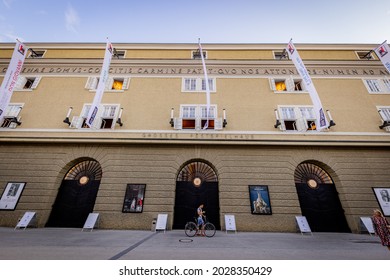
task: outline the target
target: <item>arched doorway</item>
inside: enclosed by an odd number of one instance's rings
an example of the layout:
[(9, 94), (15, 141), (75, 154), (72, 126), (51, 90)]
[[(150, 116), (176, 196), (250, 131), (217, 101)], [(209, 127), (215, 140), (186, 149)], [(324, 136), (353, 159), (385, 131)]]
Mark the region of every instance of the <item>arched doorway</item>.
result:
[(297, 167), (294, 174), (295, 183), (302, 213), (306, 218), (313, 232), (350, 232), (338, 194), (334, 182), (328, 173), (318, 165), (308, 162), (304, 162)]
[(196, 215), (196, 210), (200, 204), (204, 204), (204, 209), (206, 212), (207, 219), (215, 225), (217, 229), (220, 229), (219, 208), (219, 201), (218, 180), (217, 175), (213, 168), (208, 164), (202, 161), (193, 161), (186, 164), (180, 171), (177, 177), (176, 186), (176, 193), (174, 213), (173, 229), (184, 229), (185, 224), (189, 221), (192, 221)]
[(85, 160), (73, 166), (66, 174), (62, 182), (60, 187), (48, 221), (46, 225), (48, 227), (71, 227), (82, 228), (88, 216), (93, 210), (102, 175), (102, 170), (100, 165), (97, 161), (91, 160)]

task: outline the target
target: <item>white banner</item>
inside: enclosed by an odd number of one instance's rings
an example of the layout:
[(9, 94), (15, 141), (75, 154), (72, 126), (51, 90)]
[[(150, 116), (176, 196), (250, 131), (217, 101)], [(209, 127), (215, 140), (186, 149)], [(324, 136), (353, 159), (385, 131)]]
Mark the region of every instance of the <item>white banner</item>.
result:
[(207, 117), (206, 115), (207, 119), (205, 125), (203, 128), (203, 129), (207, 129), (209, 124), (209, 120), (210, 104), (210, 95), (209, 82), (207, 72), (207, 70), (203, 53), (201, 45), (199, 40), (199, 49), (202, 61), (204, 75), (206, 92), (206, 103), (207, 109), (206, 107), (207, 113), (206, 111)]
[(303, 81), (308, 91), (312, 101), (315, 113), (316, 119), (316, 130), (319, 131), (329, 127), (320, 99), (309, 74), (291, 39), (286, 49), (288, 53), (290, 58), (293, 62)]
[(0, 124), (2, 123), (4, 116), (6, 110), (9, 104), (20, 73), (21, 73), (25, 58), (27, 53), (27, 49), (25, 45), (17, 40), (14, 50), (13, 54), (5, 75), (4, 79), (0, 88)]
[(374, 50), (376, 54), (379, 58), (389, 73), (390, 73), (390, 49), (387, 43), (387, 41), (386, 41), (383, 43), (378, 47)]
[(95, 96), (87, 117), (86, 124), (90, 127), (92, 127), (95, 120), (98, 115), (97, 115), (100, 105), (104, 92), (105, 86), (108, 79), (109, 73), (109, 69), (112, 57), (113, 52), (113, 48), (111, 43), (107, 41), (104, 59), (100, 77), (97, 88)]

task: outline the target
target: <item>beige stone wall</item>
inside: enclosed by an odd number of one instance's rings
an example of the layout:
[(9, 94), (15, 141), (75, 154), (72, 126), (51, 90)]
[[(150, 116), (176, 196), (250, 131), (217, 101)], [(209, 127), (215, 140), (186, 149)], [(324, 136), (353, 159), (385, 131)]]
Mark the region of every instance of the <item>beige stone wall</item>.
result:
[[(67, 144), (23, 145), (0, 144), (0, 192), (2, 193), (8, 181), (21, 181), (27, 184), (15, 211), (0, 211), (0, 226), (14, 227), (25, 211), (37, 211), (40, 228), (45, 225), (65, 173), (81, 158), (91, 158), (96, 160), (102, 165), (103, 175), (94, 210), (101, 215), (100, 228), (133, 229), (150, 229), (152, 221), (160, 213), (169, 213), (168, 226), (172, 227), (175, 196), (175, 181), (181, 165), (192, 159), (202, 159), (214, 166), (219, 177), (220, 219), (222, 228), (224, 228), (224, 214), (235, 214), (238, 231), (295, 231), (295, 216), (301, 213), (294, 182), (294, 170), (299, 163), (309, 160), (318, 164), (331, 174), (334, 181), (351, 230), (358, 231), (358, 217), (371, 215), (372, 209), (379, 208), (371, 188), (377, 186), (390, 187), (389, 162), (390, 150), (378, 148), (315, 147), (237, 146), (207, 145), (103, 145)], [(273, 215), (250, 215), (248, 185), (268, 185)], [(145, 200), (143, 213), (133, 214), (121, 212), (127, 183), (146, 184)]]

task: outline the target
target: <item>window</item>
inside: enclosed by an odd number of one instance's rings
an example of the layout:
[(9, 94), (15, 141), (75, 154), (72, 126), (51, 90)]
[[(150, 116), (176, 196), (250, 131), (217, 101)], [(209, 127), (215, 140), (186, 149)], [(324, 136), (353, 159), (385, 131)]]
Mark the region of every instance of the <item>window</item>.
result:
[(38, 85), (41, 79), (41, 77), (28, 77), (20, 75), (19, 76), (17, 82), (15, 86), (15, 90), (18, 91), (31, 91), (37, 88)]
[(291, 77), (287, 77), (289, 78), (279, 78), (275, 79), (273, 78), (269, 79), (270, 86), (273, 91), (276, 92), (286, 92), (290, 93), (297, 92), (306, 92), (306, 89), (304, 84), (302, 80), (300, 79), (294, 79)]
[[(110, 77), (109, 79), (108, 77), (105, 87), (105, 91), (122, 91), (129, 88), (129, 78), (119, 77)], [(85, 86), (85, 88), (91, 91), (96, 91), (99, 81), (100, 77), (89, 77)]]
[(367, 79), (363, 80), (365, 85), (369, 92), (369, 93), (386, 94), (390, 94), (390, 79)]
[(38, 50), (30, 49), (30, 51), (28, 55), (28, 58), (43, 58), (45, 53), (47, 52), (44, 50)]
[[(101, 104), (100, 109), (99, 107), (98, 113), (95, 120), (93, 124), (93, 129), (114, 129), (116, 121), (118, 117), (120, 106), (119, 104)], [(80, 116), (74, 116), (70, 125), (71, 128), (88, 128), (86, 122), (87, 116), (88, 118), (88, 113), (91, 107), (91, 104), (84, 104), (83, 108)]]
[(288, 56), (286, 51), (285, 53), (284, 49), (283, 51), (273, 51), (273, 53), (275, 60), (288, 60)]
[[(192, 59), (201, 59), (201, 55), (199, 50), (195, 50), (197, 51), (192, 51)], [(207, 59), (207, 52), (205, 51), (203, 51), (203, 55), (204, 59)]]
[(115, 47), (114, 49), (113, 56), (119, 59), (121, 59), (125, 58), (125, 53), (127, 53), (123, 50), (117, 50)]
[(375, 58), (372, 51), (356, 51), (356, 54), (360, 60), (374, 60)]
[[(180, 105), (180, 117), (174, 119), (174, 129), (203, 129), (207, 121), (207, 105)], [(216, 105), (210, 105), (208, 117), (209, 122), (207, 129), (222, 129), (222, 118), (217, 118), (217, 109)]]
[(3, 128), (16, 128), (18, 124), (19, 125), (21, 124), (20, 120), (21, 118), (19, 115), (23, 107), (23, 104), (9, 104), (5, 112), (3, 121), (0, 127)]
[(280, 119), (281, 124), (280, 128), (284, 131), (296, 131), (303, 132), (309, 130), (316, 130), (316, 126), (315, 124), (316, 118), (314, 112), (313, 106), (279, 106), (278, 108)]
[[(182, 92), (205, 92), (206, 90), (206, 83), (204, 78), (183, 78), (182, 81)], [(211, 92), (216, 92), (216, 79), (214, 78), (209, 78), (208, 80), (210, 93)]]

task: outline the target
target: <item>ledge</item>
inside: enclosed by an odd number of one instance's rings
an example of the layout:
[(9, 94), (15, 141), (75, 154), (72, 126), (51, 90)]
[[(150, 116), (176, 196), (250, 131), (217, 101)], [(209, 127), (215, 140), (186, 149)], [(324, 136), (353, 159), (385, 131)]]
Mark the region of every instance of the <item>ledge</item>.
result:
[(97, 130), (49, 129), (0, 129), (0, 143), (78, 143), (101, 144), (194, 144), (221, 145), (254, 145), (303, 146), (353, 146), (390, 147), (390, 133), (368, 133), (338, 132), (320, 132), (300, 133), (265, 131), (260, 132), (250, 131), (185, 131), (163, 130)]

